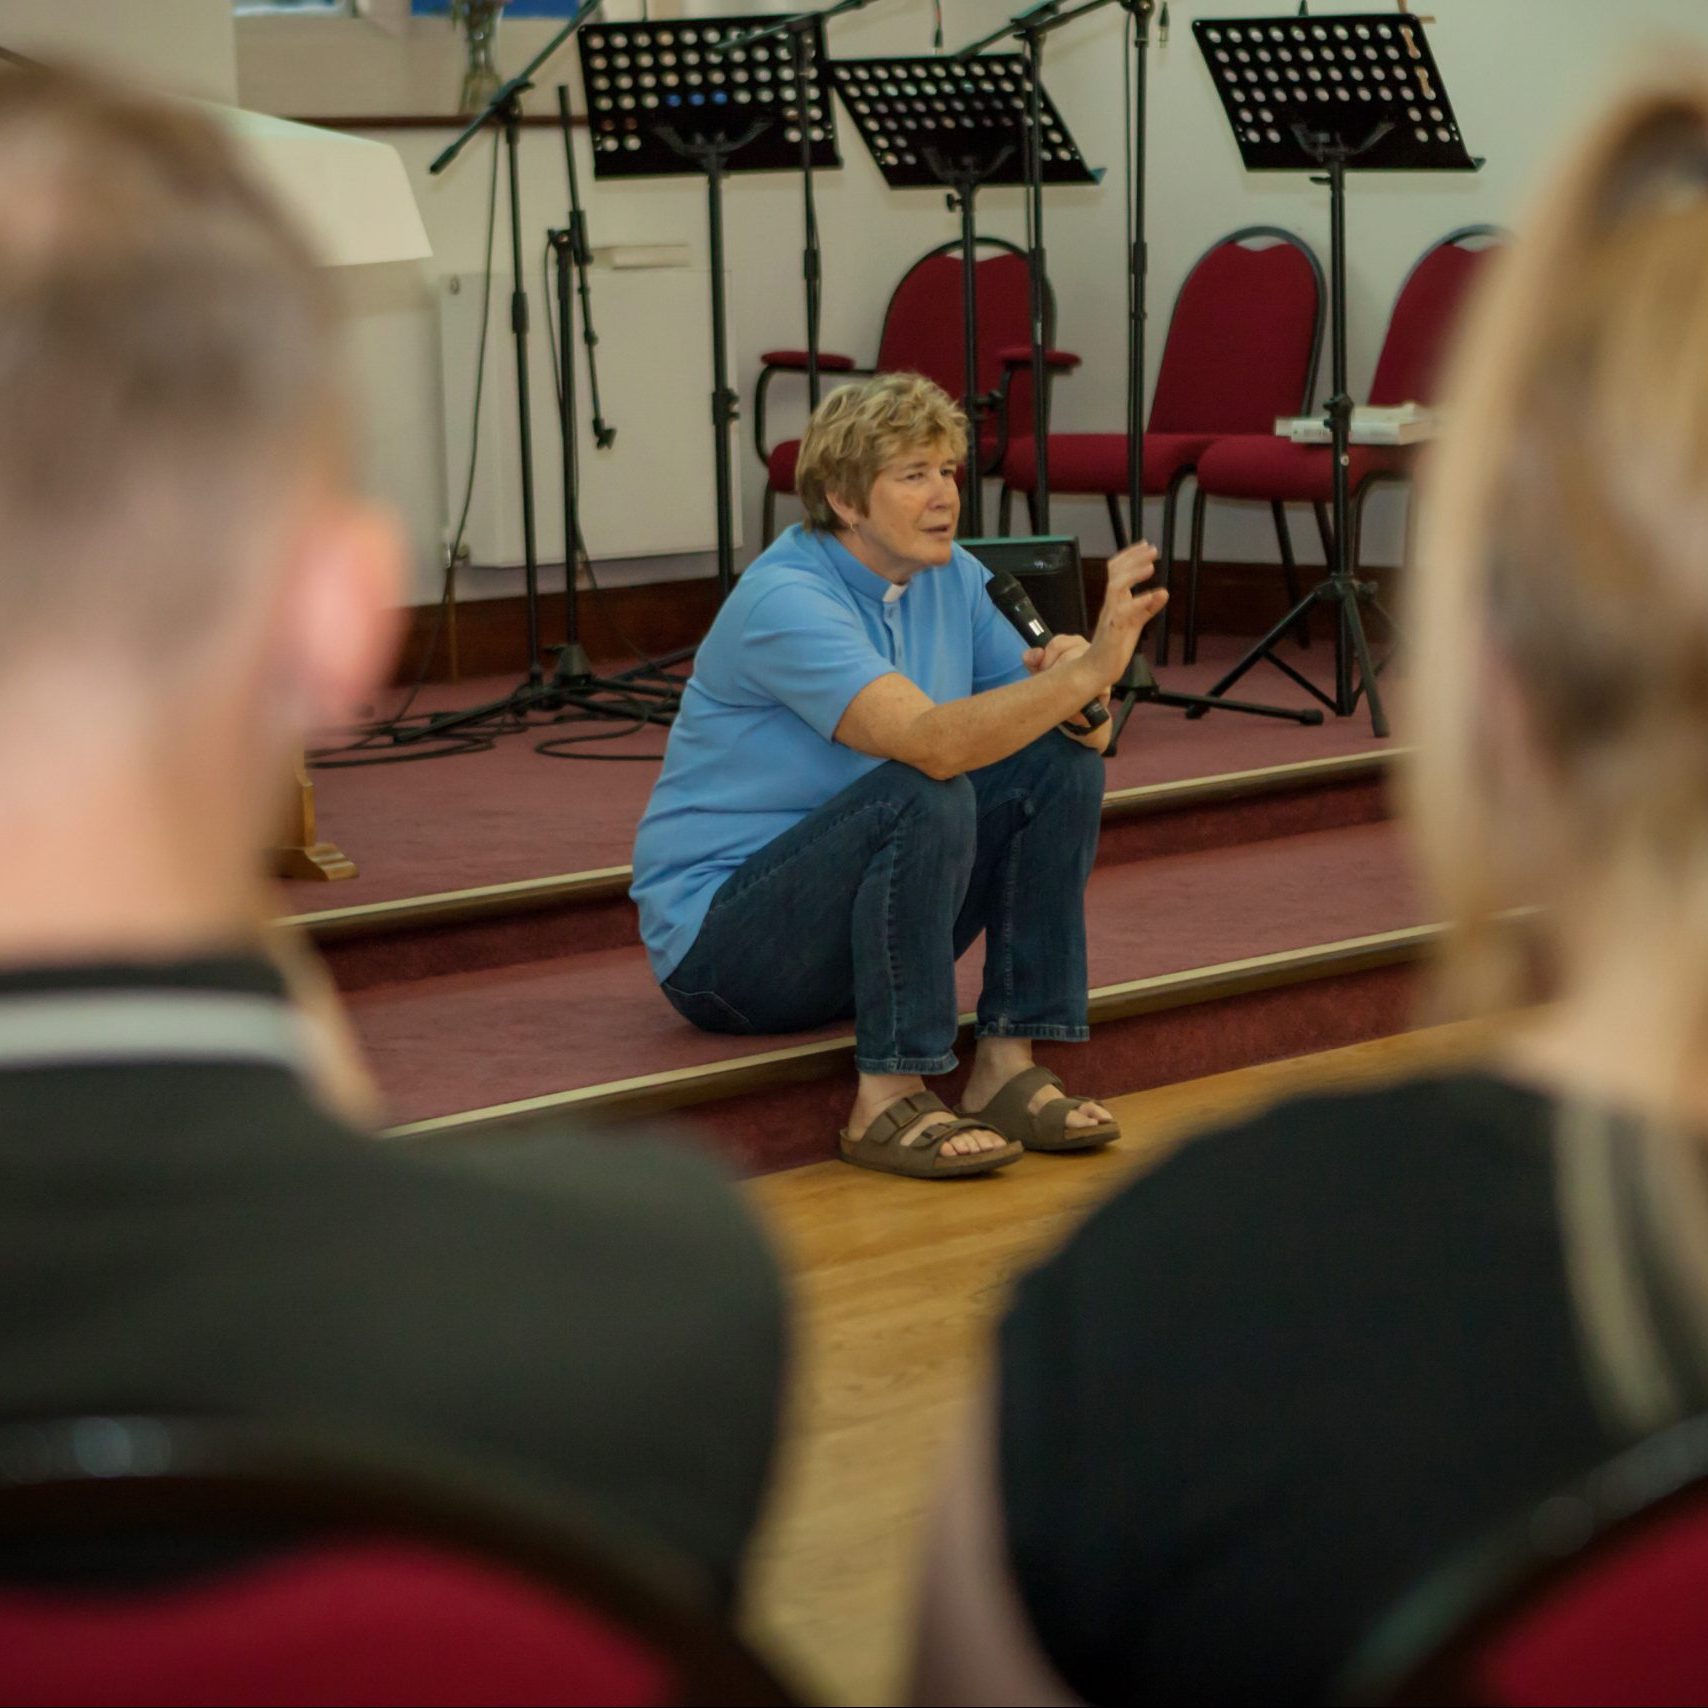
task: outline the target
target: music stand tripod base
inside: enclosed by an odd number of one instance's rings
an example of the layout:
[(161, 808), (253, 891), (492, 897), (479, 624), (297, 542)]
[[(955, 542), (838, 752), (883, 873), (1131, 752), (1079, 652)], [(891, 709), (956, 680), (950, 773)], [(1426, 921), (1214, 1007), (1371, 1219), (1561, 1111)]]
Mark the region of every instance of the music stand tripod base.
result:
[(1116, 706), (1108, 751), (1109, 757), (1114, 757), (1127, 722), (1137, 704), (1142, 703), (1185, 710), (1189, 719), (1201, 718), (1213, 709), (1296, 722), (1311, 727), (1320, 726), (1325, 720), (1323, 711), (1315, 707), (1291, 708), (1261, 703), (1230, 700), (1220, 693), (1197, 695), (1165, 690), (1158, 684), (1148, 661), (1136, 652), (1133, 661), (1122, 681), (1115, 686), (1113, 697)]

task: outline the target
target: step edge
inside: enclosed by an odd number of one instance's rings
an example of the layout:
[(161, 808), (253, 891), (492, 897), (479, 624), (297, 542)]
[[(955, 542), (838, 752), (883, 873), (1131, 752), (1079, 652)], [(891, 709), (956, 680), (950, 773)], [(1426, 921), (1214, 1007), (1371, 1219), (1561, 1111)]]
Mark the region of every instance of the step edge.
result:
[(1216, 802), (1293, 792), (1317, 784), (1360, 780), (1385, 774), (1396, 759), (1408, 757), (1415, 749), (1404, 747), (1381, 751), (1339, 755), (1192, 778), (1109, 791), (1104, 795), (1103, 818), (1141, 816), (1204, 800)]
[[(355, 936), (382, 935), (478, 918), (524, 914), (570, 900), (595, 901), (625, 896), (633, 876), (631, 865), (603, 867), (282, 916), (274, 922), (277, 927), (304, 932), (321, 944)], [(1400, 748), (1389, 751), (1334, 756), (1110, 791), (1104, 796), (1104, 823), (1162, 812), (1181, 805), (1290, 793), (1324, 782), (1342, 782), (1381, 774), (1412, 749)]]
[[(393, 1126), (379, 1133), (386, 1140), (409, 1140), (468, 1133), (556, 1113), (575, 1116), (662, 1113), (685, 1104), (718, 1101), (758, 1087), (824, 1076), (853, 1060), (854, 1041), (852, 1033), (775, 1050), (519, 1100)], [(1447, 927), (1429, 923), (1098, 987), (1090, 993), (1092, 1026), (1330, 976), (1361, 972), (1418, 958), (1441, 938)], [(961, 1027), (971, 1026), (974, 1016), (960, 1015)]]

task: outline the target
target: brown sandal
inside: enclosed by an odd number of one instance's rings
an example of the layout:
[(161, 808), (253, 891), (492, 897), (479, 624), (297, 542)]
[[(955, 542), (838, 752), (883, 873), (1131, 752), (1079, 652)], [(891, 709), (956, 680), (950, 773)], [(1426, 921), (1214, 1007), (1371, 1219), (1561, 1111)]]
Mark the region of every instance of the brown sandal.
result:
[(924, 1117), (935, 1112), (954, 1114), (942, 1100), (927, 1090), (895, 1100), (876, 1116), (859, 1139), (853, 1139), (845, 1128), (839, 1136), (840, 1152), (846, 1162), (879, 1171), (917, 1178), (955, 1178), (988, 1173), (1020, 1159), (1024, 1148), (1014, 1141), (999, 1149), (943, 1158), (940, 1151), (944, 1141), (960, 1133), (975, 1130), (996, 1130), (993, 1124), (982, 1119), (956, 1118), (910, 1145), (896, 1141)]
[(962, 1118), (998, 1132), (1027, 1149), (1045, 1152), (1070, 1152), (1101, 1147), (1121, 1137), (1120, 1126), (1114, 1120), (1089, 1127), (1069, 1128), (1067, 1114), (1091, 1100), (1067, 1096), (1048, 1101), (1034, 1113), (1028, 1107), (1044, 1085), (1063, 1090), (1062, 1081), (1045, 1067), (1035, 1065), (1014, 1076), (981, 1111), (959, 1110)]

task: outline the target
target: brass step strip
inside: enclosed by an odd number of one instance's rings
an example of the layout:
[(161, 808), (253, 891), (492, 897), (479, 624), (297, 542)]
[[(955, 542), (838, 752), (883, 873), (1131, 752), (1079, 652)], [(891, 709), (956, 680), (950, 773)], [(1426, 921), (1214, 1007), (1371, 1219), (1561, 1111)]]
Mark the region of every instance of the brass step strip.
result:
[[(404, 1124), (386, 1130), (381, 1137), (403, 1139), (458, 1135), (554, 1113), (575, 1118), (648, 1115), (851, 1069), (855, 1039), (849, 1034), (746, 1056), (656, 1073)], [(1444, 933), (1443, 925), (1423, 925), (1150, 977), (1095, 989), (1089, 994), (1092, 1025), (1254, 993), (1267, 989), (1406, 963), (1420, 958)], [(960, 1016), (963, 1027), (972, 1025), (971, 1013)]]
[[(570, 902), (592, 902), (626, 896), (633, 868), (622, 865), (322, 910), (284, 917), (278, 924), (305, 932), (320, 943), (541, 910)], [(1104, 798), (1104, 822), (1172, 810), (1189, 805), (1211, 804), (1381, 776), (1394, 759), (1411, 749), (1345, 755), (1110, 791)]]
[(1386, 775), (1395, 759), (1410, 755), (1414, 750), (1408, 747), (1310, 760), (1109, 791), (1104, 798), (1103, 819), (1165, 811), (1192, 804), (1211, 804), (1289, 792), (1317, 785), (1361, 781)]

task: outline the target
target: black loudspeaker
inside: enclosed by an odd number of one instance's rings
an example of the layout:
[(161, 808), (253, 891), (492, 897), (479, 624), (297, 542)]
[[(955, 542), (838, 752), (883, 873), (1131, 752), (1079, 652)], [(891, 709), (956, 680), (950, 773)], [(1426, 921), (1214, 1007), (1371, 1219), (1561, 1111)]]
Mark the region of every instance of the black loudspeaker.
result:
[(1089, 635), (1087, 603), (1078, 540), (1072, 536), (966, 539), (958, 542), (993, 572), (1007, 572), (1021, 582), (1043, 620), (1055, 634)]

